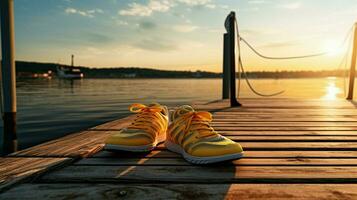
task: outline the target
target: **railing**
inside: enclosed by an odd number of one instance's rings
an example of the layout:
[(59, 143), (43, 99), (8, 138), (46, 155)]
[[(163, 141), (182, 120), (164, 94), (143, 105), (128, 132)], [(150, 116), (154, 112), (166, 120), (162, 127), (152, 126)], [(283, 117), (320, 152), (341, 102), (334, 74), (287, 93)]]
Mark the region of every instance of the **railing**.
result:
[[(237, 93), (236, 88), (236, 42), (238, 46), (238, 51), (240, 51), (240, 41), (244, 42), (251, 50), (259, 56), (266, 59), (280, 60), (297, 59), (309, 58), (314, 57), (326, 55), (331, 52), (323, 52), (314, 54), (286, 57), (271, 57), (262, 55), (243, 38), (241, 38), (237, 28), (238, 24), (236, 21), (236, 16), (234, 12), (231, 12), (227, 17), (225, 21), (225, 26), (227, 33), (224, 33), (223, 52), (223, 72), (222, 76), (223, 80), (222, 85), (222, 99), (230, 99), (231, 107), (241, 106), (237, 99), (236, 94)], [(356, 74), (357, 50), (357, 22), (354, 26), (354, 36), (352, 52), (351, 64), (350, 68), (349, 85), (348, 94), (346, 98), (348, 100), (353, 100), (354, 93), (354, 89)], [(262, 96), (274, 96), (282, 93), (283, 92), (278, 92), (271, 95), (266, 95), (259, 93), (255, 90), (252, 87), (248, 80), (248, 77), (245, 77), (250, 88), (255, 94)], [(238, 68), (240, 74), (240, 69), (243, 72), (243, 66), (240, 55), (240, 52), (238, 52)]]

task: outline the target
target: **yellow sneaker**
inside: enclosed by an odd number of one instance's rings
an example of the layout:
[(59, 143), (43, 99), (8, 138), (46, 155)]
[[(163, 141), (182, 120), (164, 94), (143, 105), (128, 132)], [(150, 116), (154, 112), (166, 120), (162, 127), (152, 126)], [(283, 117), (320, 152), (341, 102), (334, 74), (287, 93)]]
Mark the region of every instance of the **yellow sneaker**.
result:
[(168, 110), (166, 106), (162, 106), (158, 104), (152, 104), (148, 106), (141, 104), (134, 104), (129, 107), (130, 112), (137, 113), (135, 120), (126, 128), (108, 137), (105, 143), (104, 150), (118, 150), (136, 152), (144, 152), (149, 151), (156, 147), (161, 142), (165, 141), (168, 124)]
[(189, 162), (196, 164), (205, 164), (218, 162), (237, 159), (243, 157), (243, 150), (241, 145), (217, 133), (209, 124), (212, 120), (212, 115), (208, 112), (196, 112), (191, 106), (182, 106), (172, 113), (171, 118), (172, 122), (169, 127), (167, 133), (167, 138), (165, 142), (167, 149), (180, 154)]

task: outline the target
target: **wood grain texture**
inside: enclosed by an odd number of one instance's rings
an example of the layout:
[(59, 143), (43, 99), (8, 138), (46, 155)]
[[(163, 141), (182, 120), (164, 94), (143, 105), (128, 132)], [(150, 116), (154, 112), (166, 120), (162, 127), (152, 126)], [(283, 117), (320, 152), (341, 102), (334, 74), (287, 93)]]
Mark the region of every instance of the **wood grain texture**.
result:
[[(342, 158), (340, 159), (347, 158), (352, 158), (357, 159), (357, 151), (270, 151), (268, 154), (267, 151), (244, 151), (244, 158), (298, 158), (296, 159), (305, 158)], [(109, 152), (103, 151), (93, 155), (93, 158), (111, 158), (115, 159), (126, 158), (176, 158), (181, 157), (180, 155), (166, 150), (154, 150), (148, 153), (139, 153), (117, 152)]]
[(0, 199), (8, 200), (28, 198), (29, 199), (129, 199), (127, 200), (136, 199), (156, 199), (160, 200), (175, 199), (185, 199), (208, 200), (224, 199), (229, 200), (238, 199), (242, 200), (249, 199), (257, 199), (264, 200), (268, 199), (281, 200), (291, 199), (308, 200), (314, 199), (327, 200), (357, 199), (357, 184), (258, 184), (260, 185), (252, 184), (144, 184), (84, 184), (24, 184), (0, 195)]
[(330, 130), (324, 131), (316, 131), (312, 130), (302, 131), (295, 131), (265, 130), (236, 130), (221, 130), (219, 133), (226, 136), (253, 136), (257, 135), (258, 136), (357, 136), (357, 131), (328, 131)]
[(90, 130), (85, 131), (68, 135), (64, 137), (29, 148), (12, 154), (9, 156), (17, 157), (17, 156), (40, 157), (70, 157), (74, 158), (83, 157), (87, 157), (96, 153), (100, 151), (103, 147), (105, 139), (111, 134), (111, 132), (105, 131), (96, 131), (96, 129), (106, 129), (115, 126), (120, 128), (124, 128), (131, 122), (132, 116), (125, 118), (111, 122), (95, 127)]
[[(357, 159), (353, 158), (346, 159), (336, 158), (329, 159), (323, 158), (243, 158), (239, 160), (231, 161), (230, 164), (238, 166), (357, 166)], [(142, 166), (140, 165), (147, 166), (189, 166), (192, 165), (183, 159), (183, 158), (180, 157), (176, 158), (158, 158), (160, 159), (152, 158), (125, 158), (121, 159), (111, 158), (89, 158), (83, 159), (73, 164), (77, 166), (81, 165), (102, 166)], [(222, 165), (222, 163), (216, 164), (216, 167)]]
[(155, 166), (93, 166), (70, 166), (43, 176), (39, 181), (48, 183), (57, 182), (74, 182), (78, 183), (89, 182), (95, 183), (102, 182), (122, 182), (145, 183), (159, 182), (178, 183), (268, 183), (357, 183), (357, 167), (351, 166), (273, 166), (236, 166), (229, 164), (218, 166)]
[(146, 199), (246, 199), (357, 199), (357, 126), (357, 102), (339, 100), (335, 101), (273, 98), (269, 99), (242, 99), (243, 107), (237, 108), (229, 108), (229, 101), (197, 102), (197, 110), (207, 110), (213, 113), (213, 127), (221, 134), (241, 144), (245, 151), (242, 159), (229, 162), (203, 166), (189, 164), (180, 155), (168, 151), (162, 143), (154, 150), (147, 153), (109, 152), (101, 151), (104, 139), (109, 135), (115, 133), (130, 123), (131, 118), (111, 122), (50, 142), (10, 155), (24, 157), (32, 156), (43, 157), (65, 157), (82, 158), (64, 168), (53, 171), (37, 178), (34, 182), (20, 185), (0, 194), (0, 199), (18, 199), (24, 196), (35, 199), (52, 198), (57, 199), (86, 198), (97, 199), (105, 198)]
[[(270, 142), (262, 141), (256, 142), (258, 141), (247, 142), (239, 142), (245, 151), (279, 151), (283, 150), (288, 151), (299, 151), (297, 150), (304, 151), (357, 151), (357, 142), (327, 142), (305, 141), (291, 141), (287, 142), (283, 141), (278, 141)], [(166, 148), (164, 144), (160, 144), (155, 148), (158, 150), (165, 150)]]
[(4, 158), (0, 158), (0, 192), (5, 189), (9, 187), (26, 179), (45, 172), (51, 169), (64, 164), (72, 161), (72, 159), (64, 158), (12, 158), (6, 157)]

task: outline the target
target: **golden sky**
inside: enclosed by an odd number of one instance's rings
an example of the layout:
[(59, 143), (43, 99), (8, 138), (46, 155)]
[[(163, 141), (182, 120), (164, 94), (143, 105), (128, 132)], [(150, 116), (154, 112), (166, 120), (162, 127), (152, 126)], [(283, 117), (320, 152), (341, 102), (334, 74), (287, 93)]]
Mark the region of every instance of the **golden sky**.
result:
[(311, 70), (336, 69), (347, 47), (339, 48), (346, 35), (357, 19), (357, 0), (238, 0), (138, 0), (134, 1), (124, 0), (110, 0), (106, 1), (94, 0), (15, 0), (16, 47), (17, 59), (32, 61), (70, 63), (70, 54), (76, 54), (75, 64), (93, 67), (146, 67), (171, 70), (203, 70), (220, 72), (222, 67), (222, 36), (225, 31), (223, 26), (225, 17), (232, 10), (237, 12), (241, 34), (245, 38), (262, 53), (271, 56), (290, 56), (314, 53), (325, 51), (333, 51), (327, 56), (311, 59), (284, 61), (273, 61), (261, 59), (255, 56), (246, 47), (242, 49), (243, 59), (247, 71), (260, 70), (270, 71), (281, 70), (294, 70), (307, 69)]

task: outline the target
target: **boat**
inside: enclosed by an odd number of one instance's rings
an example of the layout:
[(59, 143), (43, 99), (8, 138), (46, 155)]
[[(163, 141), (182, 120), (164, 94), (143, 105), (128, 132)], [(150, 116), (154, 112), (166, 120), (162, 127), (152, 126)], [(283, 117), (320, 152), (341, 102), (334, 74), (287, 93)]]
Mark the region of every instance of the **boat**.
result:
[(71, 66), (57, 66), (57, 76), (58, 78), (69, 79), (80, 79), (84, 77), (84, 75), (80, 70), (80, 69), (74, 67), (74, 55), (72, 55), (72, 57)]
[(57, 74), (58, 78), (70, 79), (83, 78), (84, 76), (84, 74), (78, 69), (70, 67), (61, 66), (57, 66)]

